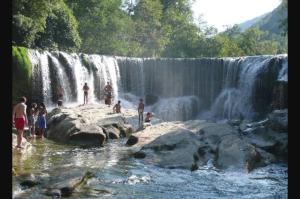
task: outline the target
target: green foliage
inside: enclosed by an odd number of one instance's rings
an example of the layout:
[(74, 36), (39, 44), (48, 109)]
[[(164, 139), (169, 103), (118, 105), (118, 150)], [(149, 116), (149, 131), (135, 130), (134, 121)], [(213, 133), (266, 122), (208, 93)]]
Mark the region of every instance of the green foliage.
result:
[(13, 96), (13, 101), (16, 101), (19, 97), (23, 96), (27, 96), (29, 92), (31, 87), (32, 73), (32, 65), (29, 59), (28, 55), (27, 48), (21, 47), (17, 47), (13, 46), (12, 49), (12, 58), (13, 80), (12, 84)]
[(273, 54), (277, 54), (278, 49), (278, 45), (276, 41), (268, 40), (264, 40), (263, 38), (269, 33), (261, 31), (257, 28), (250, 28), (240, 35), (239, 40), (239, 42), (240, 46), (247, 56), (248, 55), (254, 55)]
[(37, 37), (37, 33), (43, 32), (45, 28), (46, 23), (46, 19), (50, 11), (51, 5), (52, 0), (51, 1), (45, 0), (13, 0), (12, 17), (12, 41), (13, 45), (17, 45), (29, 47), (34, 47), (34, 42)]
[(222, 33), (217, 33), (217, 28), (208, 25), (200, 16), (196, 25), (191, 8), (193, 0), (138, 0), (133, 3), (129, 0), (13, 0), (13, 45), (52, 50), (73, 51), (79, 51), (84, 53), (142, 57), (215, 57), (272, 54), (287, 53), (287, 0), (283, 0), (282, 4), (253, 27), (242, 33), (238, 25), (230, 26)]
[(135, 7), (134, 12), (133, 19), (135, 23), (135, 27), (136, 29), (135, 34), (136, 42), (141, 45), (141, 50), (140, 54), (143, 56), (159, 56), (165, 47), (167, 40), (167, 36), (168, 28), (162, 26), (161, 20), (162, 16), (162, 5), (159, 0), (154, 0), (150, 1), (144, 0), (140, 0), (137, 6)]
[(46, 27), (44, 32), (40, 33), (38, 38), (35, 43), (37, 47), (44, 49), (54, 50), (73, 51), (78, 50), (81, 43), (81, 39), (77, 30), (78, 28), (78, 24), (76, 19), (73, 15), (72, 11), (68, 7), (62, 0), (58, 0), (56, 5), (52, 5), (52, 12), (48, 16), (46, 22)]
[(12, 37), (12, 44), (14, 45), (24, 46), (30, 48), (38, 48), (55, 50), (59, 49), (64, 50), (77, 50), (81, 43), (77, 28), (77, 22), (72, 13), (63, 0), (14, 0), (13, 3)]
[(79, 32), (82, 39), (82, 45), (80, 51), (87, 53), (91, 53), (121, 55), (127, 55), (136, 53), (135, 47), (137, 46), (135, 42), (132, 42), (134, 35), (134, 24), (130, 17), (126, 13), (126, 12), (120, 9), (121, 5), (121, 0), (117, 0), (113, 1), (109, 0), (80, 0), (76, 1), (68, 0), (67, 3), (73, 11), (79, 23)]

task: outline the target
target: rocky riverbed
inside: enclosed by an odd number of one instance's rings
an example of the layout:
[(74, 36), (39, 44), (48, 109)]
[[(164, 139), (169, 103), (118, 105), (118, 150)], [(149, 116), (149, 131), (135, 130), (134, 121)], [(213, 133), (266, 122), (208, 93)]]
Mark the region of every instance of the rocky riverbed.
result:
[(128, 138), (126, 145), (135, 151), (134, 157), (144, 159), (145, 162), (167, 168), (178, 168), (195, 170), (210, 163), (214, 165), (216, 168), (223, 169), (231, 168), (242, 169), (249, 172), (258, 167), (265, 166), (269, 164), (278, 162), (285, 161), (287, 156), (287, 124), (284, 111), (276, 111), (269, 116), (265, 121), (254, 123), (236, 122), (232, 121), (225, 123), (216, 123), (203, 120), (191, 120), (184, 122), (177, 121), (169, 122), (164, 122), (156, 118), (151, 126), (138, 127), (138, 117), (135, 110), (129, 109), (123, 109), (122, 114), (112, 113), (112, 108), (105, 105), (88, 105), (69, 108), (55, 108), (48, 116), (48, 121), (47, 138), (57, 141), (62, 143), (104, 147), (108, 139)]
[[(269, 194), (275, 196), (279, 194), (284, 195), (285, 191), (276, 193), (265, 192), (271, 186), (277, 186), (283, 190), (285, 186), (285, 167), (277, 167), (278, 163), (286, 163), (287, 151), (287, 122), (283, 122), (287, 112), (283, 110), (273, 112), (267, 119), (259, 122), (239, 121), (232, 121), (224, 123), (216, 123), (203, 120), (197, 120), (165, 122), (155, 117), (152, 123), (142, 127), (138, 127), (138, 117), (135, 110), (129, 109), (124, 109), (122, 114), (112, 113), (112, 108), (101, 104), (54, 109), (48, 114), (48, 126), (46, 140), (23, 140), (24, 149), (20, 151), (13, 150), (14, 194), (18, 198), (57, 197), (71, 196), (77, 198), (83, 198), (87, 195), (94, 196), (108, 195), (113, 198), (115, 194), (125, 196), (130, 188), (123, 190), (127, 185), (138, 184), (151, 184), (151, 189), (157, 189), (156, 182), (166, 186), (166, 193), (172, 186), (161, 179), (168, 180), (167, 176), (178, 182), (182, 182), (182, 175), (187, 181), (197, 178), (207, 178), (223, 181), (217, 176), (231, 174), (232, 170), (243, 175), (251, 171), (248, 177), (244, 176), (255, 189), (257, 179), (267, 181), (261, 191), (260, 195)], [(185, 191), (176, 193), (184, 197), (188, 194), (189, 187), (184, 187)], [(268, 184), (270, 174), (272, 179), (278, 180), (278, 184)], [(147, 187), (143, 187), (140, 194), (150, 193)], [(188, 175), (189, 170), (193, 171), (195, 177)], [(193, 189), (193, 197), (199, 192)], [(131, 193), (136, 197), (141, 197), (137, 193)], [(271, 175), (274, 171), (283, 173)], [(173, 171), (172, 177), (166, 174)], [(13, 135), (13, 143), (17, 137)], [(227, 189), (225, 185), (217, 185)], [(140, 185), (134, 189), (139, 190)], [(228, 183), (225, 178), (223, 183)], [(214, 194), (208, 194), (208, 198)], [(257, 174), (263, 172), (262, 176)], [(212, 189), (209, 193), (213, 193)]]

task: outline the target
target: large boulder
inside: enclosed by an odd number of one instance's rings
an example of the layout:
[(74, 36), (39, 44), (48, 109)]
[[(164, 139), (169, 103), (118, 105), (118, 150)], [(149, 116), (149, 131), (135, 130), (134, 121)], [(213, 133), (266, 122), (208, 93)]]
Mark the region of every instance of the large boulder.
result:
[(74, 132), (73, 133), (69, 135), (69, 143), (82, 145), (99, 146), (103, 146), (104, 143), (106, 138), (106, 135), (100, 127), (96, 125), (88, 125), (86, 126), (81, 126), (80, 131)]
[(71, 196), (75, 189), (79, 186), (85, 183), (89, 178), (93, 177), (94, 174), (88, 171), (84, 173), (83, 176), (73, 177), (65, 177), (65, 179), (64, 180), (51, 185), (45, 191), (45, 195), (51, 196), (55, 198), (56, 197), (67, 197)]
[[(266, 135), (262, 132), (257, 132), (258, 136), (252, 133), (253, 137), (249, 135), (244, 135), (235, 128), (225, 123), (216, 123), (197, 120), (182, 122), (167, 122), (153, 125), (132, 135), (132, 139), (135, 138), (136, 142), (133, 147), (140, 149), (137, 153), (133, 153), (135, 158), (141, 158), (146, 162), (168, 168), (180, 168), (194, 170), (209, 163), (220, 169), (229, 169), (231, 168), (244, 170), (249, 172), (258, 167), (267, 165), (276, 162), (276, 158), (272, 150), (277, 144), (279, 140), (275, 134)], [(267, 136), (273, 136), (271, 139)]]
[(124, 124), (124, 119), (127, 115), (132, 116), (131, 112), (125, 113), (124, 115), (118, 114), (113, 114), (111, 109), (104, 105), (87, 105), (85, 106), (81, 106), (69, 108), (56, 108), (51, 111), (47, 116), (47, 128), (46, 137), (60, 142), (67, 143), (89, 146), (103, 146), (103, 145), (107, 139), (117, 139), (123, 136), (124, 137), (132, 133), (132, 127), (128, 124)]
[(27, 141), (25, 137), (23, 137), (21, 144), (21, 145), (23, 148), (24, 149), (20, 149), (15, 147), (17, 144), (17, 136), (14, 132), (12, 135), (12, 146), (14, 150), (13, 152), (15, 151), (19, 151), (23, 153), (27, 153), (31, 151), (32, 147), (32, 144), (31, 143)]
[(200, 138), (194, 133), (185, 129), (179, 129), (176, 131), (172, 131), (159, 137), (150, 143), (143, 146), (141, 151), (147, 153), (145, 160), (146, 161), (154, 162), (156, 165), (167, 168), (175, 168), (192, 169), (195, 165), (199, 164), (204, 165), (208, 159), (199, 158), (198, 153), (199, 146), (204, 145), (198, 139)]
[(288, 132), (288, 111), (287, 109), (283, 109), (281, 110), (275, 110), (271, 113), (268, 115), (269, 121), (269, 122), (267, 126), (268, 127), (275, 131), (282, 132)]

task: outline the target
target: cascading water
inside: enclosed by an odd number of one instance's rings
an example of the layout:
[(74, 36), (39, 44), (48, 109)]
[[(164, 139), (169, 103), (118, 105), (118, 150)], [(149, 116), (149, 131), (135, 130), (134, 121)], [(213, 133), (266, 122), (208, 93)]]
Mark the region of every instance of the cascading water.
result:
[[(32, 62), (33, 68), (32, 66), (33, 72), (33, 89), (38, 88), (40, 88), (39, 84), (43, 85), (42, 86), (42, 90), (37, 91), (37, 93), (41, 93), (42, 100), (43, 100), (46, 105), (50, 105), (51, 103), (51, 95), (52, 97), (51, 90), (51, 82), (49, 68), (48, 58), (49, 54), (47, 51), (41, 53), (37, 51), (28, 49), (30, 50), (28, 50), (29, 57)], [(37, 81), (34, 81), (40, 77), (41, 79)], [(33, 90), (34, 94), (36, 90)]]
[[(29, 50), (30, 58), (33, 64), (33, 87), (34, 93), (41, 93), (40, 99), (48, 103), (55, 103), (55, 88), (56, 84), (62, 85), (65, 92), (65, 102), (83, 103), (83, 94), (82, 87), (86, 81), (90, 88), (89, 96), (90, 102), (96, 102), (104, 98), (103, 88), (108, 81), (112, 84), (115, 102), (120, 99), (124, 101), (123, 106), (136, 107), (139, 98), (145, 98), (147, 111), (153, 111), (157, 116), (167, 120), (187, 120), (196, 117), (199, 113), (208, 112), (211, 117), (222, 119), (228, 119), (240, 117), (251, 119), (256, 116), (265, 114), (276, 97), (273, 93), (274, 88), (278, 81), (287, 81), (288, 55), (242, 57), (238, 58), (213, 58), (191, 59), (179, 59), (163, 58), (159, 59), (149, 58), (134, 58), (79, 54), (70, 54), (62, 52), (47, 52), (40, 53), (34, 50)], [(55, 79), (49, 74), (57, 70)], [(36, 85), (42, 83), (42, 88)]]

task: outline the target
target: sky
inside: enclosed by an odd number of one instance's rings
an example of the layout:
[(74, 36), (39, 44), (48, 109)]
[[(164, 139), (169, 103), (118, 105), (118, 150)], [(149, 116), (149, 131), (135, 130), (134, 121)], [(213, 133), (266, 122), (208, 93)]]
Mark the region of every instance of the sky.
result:
[(194, 18), (197, 19), (202, 13), (202, 19), (207, 22), (208, 25), (212, 25), (218, 29), (218, 31), (222, 31), (226, 29), (223, 25), (232, 25), (241, 23), (259, 16), (271, 11), (277, 7), (281, 2), (280, 0), (195, 0), (194, 5), (193, 3), (192, 9), (194, 13)]

